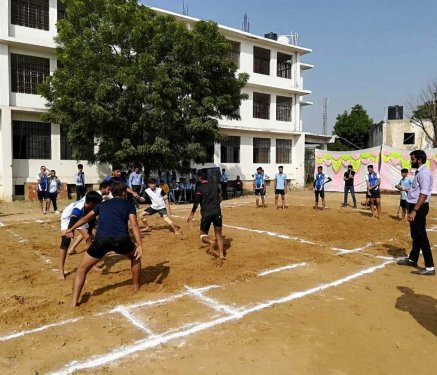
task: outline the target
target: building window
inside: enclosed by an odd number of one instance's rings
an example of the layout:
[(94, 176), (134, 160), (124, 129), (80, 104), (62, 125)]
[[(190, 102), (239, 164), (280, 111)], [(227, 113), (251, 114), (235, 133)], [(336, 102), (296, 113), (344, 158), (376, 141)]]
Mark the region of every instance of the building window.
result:
[(414, 145), (415, 143), (415, 133), (404, 133), (404, 137), (403, 144), (406, 145)]
[(229, 39), (228, 43), (229, 42), (231, 46), (231, 50), (229, 54), (229, 56), (230, 60), (234, 62), (236, 64), (239, 69), (240, 65), (240, 46), (241, 46), (239, 42), (231, 41)]
[[(74, 149), (71, 143), (69, 142), (66, 128), (62, 126), (60, 126), (60, 144), (61, 156), (61, 160), (76, 160), (73, 154)], [(93, 146), (86, 145), (82, 147), (85, 149), (86, 153), (84, 157), (85, 160), (90, 159), (94, 152), (94, 146)]]
[(215, 151), (214, 142), (210, 142), (206, 147), (206, 155), (207, 155), (206, 159), (206, 163), (214, 163), (214, 155)]
[(291, 114), (292, 102), (292, 98), (287, 97), (277, 96), (276, 99), (276, 120), (279, 121), (284, 121), (291, 122)]
[(270, 73), (270, 50), (257, 47), (254, 47), (254, 73), (264, 74), (265, 75), (269, 75)]
[(226, 140), (221, 143), (221, 163), (239, 163), (240, 161), (240, 141), (241, 141), (239, 136), (228, 136)]
[(253, 163), (270, 163), (270, 148), (271, 140), (268, 138), (254, 138), (253, 141)]
[(13, 121), (13, 126), (12, 130), (13, 136), (13, 159), (51, 159), (51, 123), (20, 121)]
[(292, 144), (292, 140), (284, 139), (277, 139), (276, 142), (276, 163), (290, 164), (291, 162)]
[(25, 55), (11, 54), (11, 91), (18, 93), (37, 94), (37, 88), (39, 84), (43, 82), (44, 78), (50, 74), (50, 59)]
[(291, 79), (292, 57), (291, 55), (283, 54), (278, 52), (277, 57), (277, 76), (282, 78)]
[(64, 0), (58, 0), (57, 3), (57, 19), (58, 21), (65, 18), (66, 12)]
[(39, 29), (49, 31), (49, 0), (11, 0), (11, 23), (16, 25)]
[(73, 153), (73, 149), (71, 144), (68, 140), (66, 128), (62, 126), (60, 126), (60, 144), (61, 156), (61, 160), (74, 160)]
[(253, 95), (253, 118), (265, 119), (269, 119), (270, 118), (269, 114), (270, 106), (270, 95), (266, 94), (263, 94), (254, 92)]

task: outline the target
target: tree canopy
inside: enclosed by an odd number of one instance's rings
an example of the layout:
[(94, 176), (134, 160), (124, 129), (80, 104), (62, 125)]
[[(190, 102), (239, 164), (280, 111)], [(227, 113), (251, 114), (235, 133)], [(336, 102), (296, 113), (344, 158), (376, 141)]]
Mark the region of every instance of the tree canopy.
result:
[(349, 113), (345, 111), (337, 116), (333, 132), (336, 135), (341, 138), (337, 139), (335, 143), (328, 145), (329, 150), (338, 151), (343, 151), (366, 148), (370, 130), (373, 124), (373, 120), (371, 119), (362, 105), (356, 104)]
[[(433, 147), (437, 147), (437, 80), (432, 83), (428, 84), (426, 88), (421, 90), (417, 98), (409, 101), (408, 108), (410, 112), (411, 122), (421, 128), (424, 132), (427, 140), (431, 143)], [(426, 121), (430, 121), (432, 125), (432, 130), (426, 126)]]
[(189, 26), (169, 16), (159, 15), (148, 7), (138, 4), (136, 0), (64, 0), (66, 8), (66, 17), (58, 22), (57, 50), (58, 68), (40, 87), (40, 92), (48, 101), (48, 111), (44, 118), (65, 128), (76, 159), (89, 159), (89, 148), (98, 145), (98, 151), (91, 156), (89, 161), (123, 165), (141, 163), (146, 171), (168, 169), (187, 170), (192, 162), (203, 163), (208, 159), (207, 151), (213, 143), (221, 140), (217, 120), (223, 117), (239, 120), (238, 109), (246, 95), (240, 92), (249, 77), (245, 74), (236, 75), (237, 67), (229, 58), (230, 45), (215, 23), (200, 21)]

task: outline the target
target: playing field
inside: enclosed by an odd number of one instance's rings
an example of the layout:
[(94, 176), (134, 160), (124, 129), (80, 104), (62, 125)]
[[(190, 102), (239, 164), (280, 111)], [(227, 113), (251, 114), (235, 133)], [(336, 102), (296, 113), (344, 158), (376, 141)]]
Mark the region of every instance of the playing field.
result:
[[(67, 257), (66, 269), (69, 273), (65, 282), (56, 280), (57, 258), (59, 243), (59, 216), (38, 214), (37, 203), (0, 204), (1, 280), (0, 303), (0, 374), (345, 374), (390, 374), (435, 373), (434, 365), (428, 361), (437, 352), (437, 278), (410, 274), (412, 269), (395, 265), (395, 257), (404, 256), (410, 249), (409, 226), (396, 220), (398, 196), (382, 196), (382, 220), (371, 218), (366, 210), (339, 207), (342, 200), (341, 194), (327, 193), (328, 210), (315, 212), (312, 207), (313, 192), (292, 192), (287, 195), (288, 210), (275, 210), (272, 195), (267, 196), (268, 208), (255, 208), (254, 196), (232, 199), (222, 204), (227, 260), (222, 263), (206, 254), (198, 235), (199, 214), (193, 224), (186, 224), (191, 205), (173, 206), (174, 221), (182, 227), (182, 236), (174, 236), (157, 214), (149, 220), (154, 230), (143, 237), (142, 284), (139, 293), (131, 293), (130, 262), (117, 255), (108, 256), (101, 264), (102, 272), (91, 271), (84, 288), (80, 307), (69, 308), (72, 279), (81, 254)], [(437, 209), (431, 206), (428, 223), (431, 245), (437, 244)]]

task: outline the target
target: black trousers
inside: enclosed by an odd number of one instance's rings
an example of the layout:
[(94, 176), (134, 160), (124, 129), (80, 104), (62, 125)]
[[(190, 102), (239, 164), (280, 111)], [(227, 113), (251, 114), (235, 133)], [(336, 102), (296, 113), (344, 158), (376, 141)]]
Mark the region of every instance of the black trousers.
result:
[(76, 185), (76, 201), (80, 200), (81, 199), (85, 196), (86, 192), (86, 187), (82, 185)]
[[(409, 255), (409, 259), (414, 262), (418, 261), (420, 250), (422, 250), (423, 258), (424, 256), (425, 267), (432, 267), (434, 266), (432, 253), (426, 230), (426, 217), (429, 211), (429, 203), (424, 203), (416, 213), (415, 221), (410, 222), (410, 229), (412, 240), (413, 240), (412, 249)], [(408, 203), (408, 212), (410, 213), (413, 209), (415, 205)]]
[[(142, 187), (141, 185), (132, 185), (132, 190), (140, 195)], [(132, 196), (132, 202), (138, 209), (139, 205), (139, 201), (138, 198), (136, 198)]]
[(221, 183), (221, 190), (223, 191), (221, 191), (223, 198), (223, 199), (227, 200), (228, 198), (227, 187), (227, 183)]
[(56, 192), (52, 193), (49, 193), (49, 195), (51, 202), (52, 202), (54, 211), (57, 211), (57, 197), (58, 193)]

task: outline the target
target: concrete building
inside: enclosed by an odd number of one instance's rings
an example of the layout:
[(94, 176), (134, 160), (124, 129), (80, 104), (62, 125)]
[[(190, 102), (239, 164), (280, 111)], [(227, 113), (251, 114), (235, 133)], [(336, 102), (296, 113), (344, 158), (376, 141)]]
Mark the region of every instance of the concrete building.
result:
[[(424, 149), (432, 148), (432, 143), (427, 138), (423, 129), (413, 123), (408, 119), (398, 119), (394, 120), (390, 120), (382, 121), (371, 128), (369, 136), (368, 147), (372, 147), (379, 146), (383, 144), (391, 147), (405, 150)], [(432, 138), (434, 135), (434, 130), (431, 121), (424, 121), (425, 128)]]
[[(59, 125), (44, 122), (40, 116), (45, 110), (45, 100), (37, 94), (37, 86), (44, 78), (55, 70), (57, 66), (55, 52), (56, 20), (62, 12), (56, 0), (34, 0), (30, 1), (1, 0), (0, 7), (0, 142), (2, 151), (0, 155), (0, 199), (8, 201), (16, 197), (28, 196), (26, 186), (36, 182), (36, 176), (42, 164), (56, 171), (62, 182), (72, 184), (77, 162), (72, 159), (71, 146)], [(313, 104), (303, 99), (310, 91), (303, 88), (304, 71), (314, 67), (300, 60), (303, 55), (310, 53), (310, 49), (291, 44), (289, 38), (281, 37), (276, 40), (258, 36), (220, 25), (220, 31), (233, 43), (232, 58), (238, 63), (240, 71), (249, 73), (250, 79), (243, 91), (248, 94), (249, 100), (243, 102), (240, 110), (241, 121), (220, 120), (220, 128), (229, 138), (222, 144), (216, 144), (211, 162), (201, 167), (218, 166), (227, 170), (231, 180), (239, 174), (243, 180), (249, 180), (258, 166), (262, 166), (268, 175), (273, 176), (277, 170), (277, 165), (282, 164), (294, 184), (304, 185), (304, 151), (306, 143), (326, 144), (331, 137), (303, 133), (302, 107)], [(88, 185), (97, 183), (110, 171), (107, 166), (92, 166), (81, 160), (84, 165)], [(171, 14), (182, 22), (193, 23), (196, 19), (156, 9), (160, 13)]]

